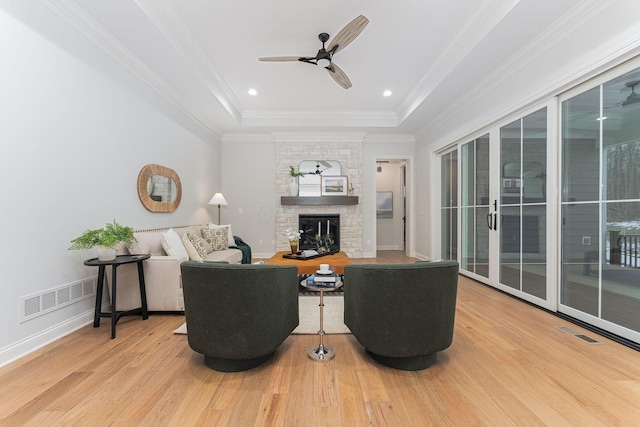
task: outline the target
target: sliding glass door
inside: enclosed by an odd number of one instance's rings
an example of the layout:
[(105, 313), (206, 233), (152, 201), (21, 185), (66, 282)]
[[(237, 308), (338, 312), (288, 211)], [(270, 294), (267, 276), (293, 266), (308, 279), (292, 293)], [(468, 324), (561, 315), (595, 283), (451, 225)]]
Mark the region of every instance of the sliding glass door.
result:
[(449, 260), (457, 260), (458, 256), (457, 242), (458, 228), (458, 151), (454, 150), (441, 156), (441, 213), (441, 258)]
[(548, 112), (546, 107), (499, 127), (494, 127), (490, 132), (460, 145), (460, 220), (460, 268), (463, 273), (525, 299), (548, 307), (547, 252), (547, 186)]
[(500, 220), (498, 226), (498, 231), (500, 235), (499, 278), (500, 283), (531, 296), (546, 299), (547, 235), (547, 199), (546, 188), (547, 166), (547, 109), (544, 108), (500, 128), (500, 191), (499, 200)]
[(640, 342), (640, 69), (636, 60), (635, 66), (629, 63), (560, 96), (558, 103), (551, 101), (545, 107), (497, 125), (478, 138), (461, 141), (456, 150), (441, 154), (441, 257), (459, 260), (461, 273), (533, 303), (565, 314), (636, 342)]
[(490, 199), (489, 195), (490, 183), (490, 156), (489, 133), (460, 146), (461, 148), (461, 253), (460, 268), (485, 278), (489, 278), (489, 233)]
[(570, 95), (562, 101), (562, 189), (561, 204), (562, 226), (562, 274), (560, 294), (560, 310), (620, 335), (636, 340), (640, 331), (640, 95), (635, 94), (640, 74), (640, 67), (578, 94)]

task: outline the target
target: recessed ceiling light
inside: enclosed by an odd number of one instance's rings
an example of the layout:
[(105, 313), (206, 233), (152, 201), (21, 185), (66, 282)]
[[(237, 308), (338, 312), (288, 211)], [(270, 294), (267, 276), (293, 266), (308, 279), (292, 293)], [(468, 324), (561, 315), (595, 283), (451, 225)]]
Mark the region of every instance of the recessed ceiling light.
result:
[(253, 88), (252, 88), (248, 90), (248, 94), (252, 96), (256, 96), (257, 94), (257, 90)]
[(392, 95), (392, 92), (389, 90), (385, 90), (383, 93), (384, 98), (385, 97), (388, 97)]

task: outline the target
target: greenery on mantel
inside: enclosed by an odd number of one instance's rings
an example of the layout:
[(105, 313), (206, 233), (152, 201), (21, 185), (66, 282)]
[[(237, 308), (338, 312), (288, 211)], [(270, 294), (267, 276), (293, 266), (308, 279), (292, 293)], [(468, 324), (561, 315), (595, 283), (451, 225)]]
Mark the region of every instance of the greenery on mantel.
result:
[(290, 165), (290, 176), (293, 177), (300, 177), (306, 175), (302, 172), (296, 171), (293, 166)]
[(98, 246), (103, 246), (110, 249), (115, 249), (120, 242), (124, 242), (127, 246), (136, 241), (133, 228), (126, 226), (119, 225), (114, 219), (113, 223), (109, 223), (103, 228), (91, 230), (87, 230), (78, 237), (72, 240), (69, 250), (89, 249)]

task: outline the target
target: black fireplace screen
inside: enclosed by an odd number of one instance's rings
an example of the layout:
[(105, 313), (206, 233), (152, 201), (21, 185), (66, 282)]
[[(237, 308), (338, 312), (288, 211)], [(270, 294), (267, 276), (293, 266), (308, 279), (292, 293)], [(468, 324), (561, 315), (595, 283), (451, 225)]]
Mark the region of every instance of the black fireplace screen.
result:
[(299, 246), (299, 250), (306, 250), (310, 249), (317, 250), (318, 248), (319, 239), (325, 240), (328, 234), (332, 242), (331, 250), (340, 250), (340, 215), (336, 214), (301, 214), (299, 217), (299, 230), (302, 230)]

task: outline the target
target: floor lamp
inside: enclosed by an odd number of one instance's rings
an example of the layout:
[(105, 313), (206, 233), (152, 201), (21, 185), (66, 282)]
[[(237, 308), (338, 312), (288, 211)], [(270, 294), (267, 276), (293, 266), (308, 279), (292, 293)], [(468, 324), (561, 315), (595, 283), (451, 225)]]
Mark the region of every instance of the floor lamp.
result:
[(215, 193), (213, 197), (211, 199), (208, 204), (211, 205), (217, 205), (218, 207), (218, 225), (221, 225), (220, 207), (223, 206), (227, 206), (228, 204), (222, 193)]

